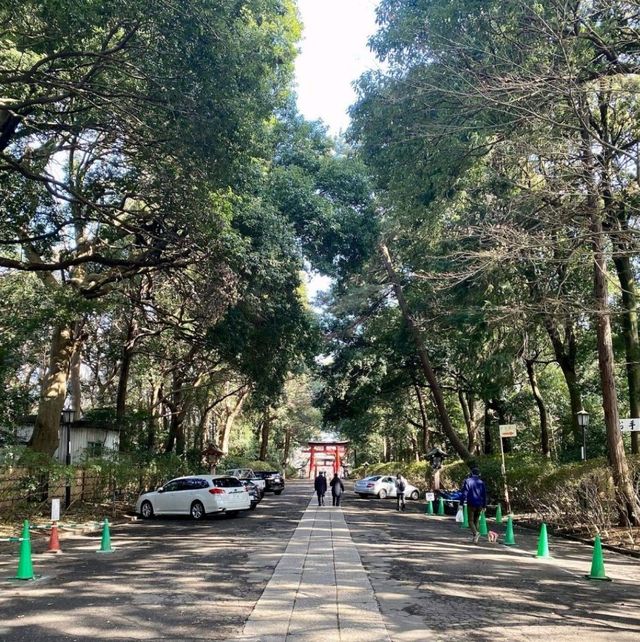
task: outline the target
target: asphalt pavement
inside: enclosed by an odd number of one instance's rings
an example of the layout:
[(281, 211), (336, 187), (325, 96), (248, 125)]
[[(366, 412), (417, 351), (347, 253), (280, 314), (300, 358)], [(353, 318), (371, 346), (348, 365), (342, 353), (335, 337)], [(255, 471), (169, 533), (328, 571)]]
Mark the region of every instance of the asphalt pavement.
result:
[(218, 516), (198, 522), (180, 518), (161, 518), (113, 526), (110, 531), (114, 553), (96, 554), (100, 544), (100, 532), (89, 536), (61, 536), (62, 555), (44, 554), (45, 540), (34, 539), (33, 569), (41, 578), (34, 581), (10, 581), (17, 571), (17, 544), (0, 544), (0, 642), (78, 642), (104, 640), (192, 641), (229, 639), (239, 632), (269, 580), (308, 504), (312, 489), (310, 482), (289, 482), (283, 495), (267, 494), (256, 510), (234, 518)]
[[(516, 547), (488, 543), (485, 537), (476, 545), (472, 544), (470, 531), (460, 528), (452, 517), (426, 516), (424, 502), (407, 502), (407, 512), (397, 514), (393, 500), (352, 499), (344, 502), (345, 518), (374, 590), (391, 639), (395, 642), (421, 641), (544, 642), (628, 642), (640, 640), (640, 560), (604, 550), (605, 569), (612, 582), (586, 580), (591, 568), (592, 547), (560, 538), (549, 538), (551, 560), (536, 559), (537, 532), (516, 527)], [(503, 535), (505, 528), (496, 526), (489, 519), (489, 527)]]

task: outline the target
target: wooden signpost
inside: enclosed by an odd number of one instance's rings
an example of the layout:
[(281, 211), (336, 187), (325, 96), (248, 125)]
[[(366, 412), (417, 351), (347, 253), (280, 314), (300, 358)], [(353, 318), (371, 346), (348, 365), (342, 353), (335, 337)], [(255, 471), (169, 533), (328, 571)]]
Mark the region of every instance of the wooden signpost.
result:
[(501, 458), (502, 458), (501, 470), (503, 479), (504, 489), (504, 496), (505, 506), (507, 513), (511, 513), (507, 478), (503, 442), (503, 438), (511, 438), (517, 436), (517, 426), (514, 424), (504, 424), (499, 425)]

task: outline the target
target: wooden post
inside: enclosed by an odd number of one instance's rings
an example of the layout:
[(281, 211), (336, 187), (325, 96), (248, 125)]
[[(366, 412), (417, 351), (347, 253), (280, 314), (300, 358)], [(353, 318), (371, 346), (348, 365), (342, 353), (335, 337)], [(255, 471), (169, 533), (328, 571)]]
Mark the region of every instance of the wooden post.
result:
[(506, 472), (505, 458), (504, 453), (503, 438), (500, 434), (499, 438), (502, 462), (501, 465), (501, 471), (503, 479), (504, 489), (504, 495), (505, 507), (507, 514), (510, 514), (511, 512), (508, 488)]

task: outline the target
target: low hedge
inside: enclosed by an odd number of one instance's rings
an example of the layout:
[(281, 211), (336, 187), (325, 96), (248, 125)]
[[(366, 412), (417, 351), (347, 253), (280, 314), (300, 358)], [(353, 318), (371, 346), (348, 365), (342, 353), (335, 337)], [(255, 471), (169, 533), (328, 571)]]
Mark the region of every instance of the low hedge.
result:
[[(512, 510), (527, 513), (558, 528), (592, 533), (606, 529), (617, 521), (615, 494), (610, 468), (605, 458), (597, 458), (583, 462), (559, 464), (540, 457), (513, 454), (506, 457), (506, 472)], [(403, 474), (411, 483), (424, 490), (430, 487), (431, 470), (422, 462), (409, 464), (393, 462), (361, 466), (353, 470), (356, 477), (377, 474)], [(504, 495), (501, 468), (501, 457), (479, 457), (476, 461), (487, 487), (490, 503), (501, 501)], [(459, 489), (469, 472), (469, 466), (463, 462), (459, 461), (444, 466), (441, 470), (440, 485), (442, 489), (451, 490)], [(640, 456), (628, 456), (628, 462), (633, 476), (636, 493), (640, 494)]]

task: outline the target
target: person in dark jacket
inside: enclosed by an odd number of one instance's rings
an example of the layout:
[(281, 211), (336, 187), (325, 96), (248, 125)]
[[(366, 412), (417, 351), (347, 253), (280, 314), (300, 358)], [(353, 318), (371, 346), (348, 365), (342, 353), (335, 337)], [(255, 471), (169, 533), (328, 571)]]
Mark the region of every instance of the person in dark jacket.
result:
[(340, 506), (341, 497), (344, 491), (344, 486), (342, 481), (339, 477), (337, 473), (335, 473), (334, 476), (330, 482), (332, 496), (333, 506)]
[(462, 490), (461, 504), (467, 503), (468, 511), (469, 524), (473, 534), (473, 542), (477, 543), (480, 537), (479, 530), (479, 520), (481, 512), (486, 509), (487, 501), (486, 486), (484, 482), (480, 477), (480, 470), (475, 466), (471, 471), (471, 475), (466, 478)]
[(324, 497), (327, 490), (327, 481), (325, 476), (323, 472), (321, 471), (316, 478), (314, 484), (315, 490), (317, 494), (319, 506), (324, 505)]
[(397, 504), (397, 511), (404, 511), (406, 506), (405, 501), (406, 480), (404, 478), (400, 473), (397, 473), (395, 484), (396, 488)]

